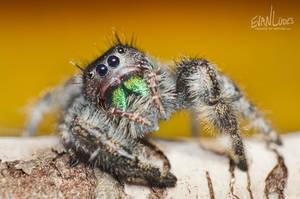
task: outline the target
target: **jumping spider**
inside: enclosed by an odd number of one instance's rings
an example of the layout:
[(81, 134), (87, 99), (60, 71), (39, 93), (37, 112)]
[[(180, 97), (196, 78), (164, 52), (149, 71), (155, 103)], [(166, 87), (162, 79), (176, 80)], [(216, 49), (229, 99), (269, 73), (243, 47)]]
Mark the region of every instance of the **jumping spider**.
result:
[[(246, 171), (248, 168), (237, 116), (244, 118), (265, 135), (270, 142), (281, 144), (279, 136), (245, 96), (234, 82), (224, 75), (219, 73), (213, 65), (204, 59), (193, 59), (185, 58), (176, 63), (176, 69), (171, 71), (171, 67), (161, 65), (145, 53), (130, 45), (123, 43), (117, 38), (117, 42), (109, 50), (82, 69), (82, 74), (77, 75), (44, 96), (37, 104), (33, 111), (26, 130), (27, 135), (33, 135), (44, 114), (50, 110), (59, 106), (62, 107), (63, 112), (58, 129), (62, 142), (69, 154), (72, 167), (80, 161), (93, 165), (110, 174), (121, 182), (133, 183), (155, 187), (172, 187), (176, 185), (177, 178), (170, 171), (170, 165), (168, 159), (160, 149), (145, 139), (146, 135), (159, 129), (158, 120), (168, 120), (175, 111), (186, 109), (202, 118), (203, 114), (221, 133), (230, 134), (232, 146), (232, 160), (241, 170)], [(149, 160), (149, 156), (156, 156), (163, 160), (163, 167), (156, 166)]]

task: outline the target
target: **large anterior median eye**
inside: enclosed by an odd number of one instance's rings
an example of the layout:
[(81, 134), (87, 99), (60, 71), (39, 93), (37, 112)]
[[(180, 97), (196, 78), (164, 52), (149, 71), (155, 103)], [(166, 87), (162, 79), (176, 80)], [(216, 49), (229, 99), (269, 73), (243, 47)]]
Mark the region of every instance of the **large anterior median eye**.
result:
[(119, 65), (120, 61), (118, 57), (113, 55), (111, 56), (109, 56), (107, 60), (107, 62), (110, 67), (117, 67)]
[(105, 76), (107, 74), (108, 70), (107, 66), (103, 65), (105, 64), (101, 64), (97, 66), (96, 69), (97, 73), (101, 76)]

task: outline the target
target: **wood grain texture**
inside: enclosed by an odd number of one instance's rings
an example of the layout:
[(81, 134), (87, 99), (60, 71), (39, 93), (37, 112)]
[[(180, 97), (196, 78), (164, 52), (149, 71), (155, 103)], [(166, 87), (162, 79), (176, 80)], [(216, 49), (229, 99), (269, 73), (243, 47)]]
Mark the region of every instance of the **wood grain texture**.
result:
[[(210, 188), (213, 188), (215, 198), (250, 198), (249, 185), (247, 174), (236, 169), (230, 169), (235, 175), (230, 174), (229, 160), (225, 157), (202, 149), (196, 140), (184, 141), (153, 140), (156, 144), (162, 148), (170, 160), (173, 173), (179, 178), (175, 188), (170, 188), (164, 191), (151, 190), (147, 187), (130, 185), (121, 185), (110, 176), (96, 169), (90, 168), (80, 164), (74, 168), (70, 168), (68, 158), (56, 137), (37, 137), (31, 138), (1, 137), (0, 142), (0, 198), (7, 198), (123, 198), (211, 198)], [(283, 159), (279, 158), (275, 152), (266, 148), (264, 143), (260, 140), (256, 139), (245, 141), (250, 168), (249, 173), (251, 182), (250, 188), (254, 198), (266, 198), (265, 193), (269, 193), (268, 198), (298, 198), (300, 194), (299, 186), (300, 182), (300, 152), (299, 147), (300, 133), (283, 135), (284, 146), (276, 148)], [(271, 175), (275, 179), (281, 179), (277, 184), (271, 187)], [(275, 190), (279, 184), (283, 194), (277, 195)], [(209, 172), (211, 184), (209, 189), (206, 172)], [(286, 173), (279, 173), (284, 170), (283, 163), (287, 168)], [(269, 191), (265, 191), (266, 187)]]

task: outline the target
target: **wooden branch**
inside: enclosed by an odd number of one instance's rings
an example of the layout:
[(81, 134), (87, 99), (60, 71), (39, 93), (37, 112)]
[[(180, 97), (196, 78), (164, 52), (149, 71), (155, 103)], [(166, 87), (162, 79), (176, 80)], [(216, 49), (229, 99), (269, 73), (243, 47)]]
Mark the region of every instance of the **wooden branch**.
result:
[[(93, 168), (89, 168), (84, 165), (80, 164), (74, 168), (70, 168), (68, 157), (56, 137), (40, 137), (28, 138), (6, 137), (0, 138), (0, 198), (156, 198), (235, 198), (300, 198), (300, 192), (300, 133), (283, 135), (284, 146), (272, 150), (267, 148), (262, 140), (249, 140), (245, 141), (250, 168), (249, 173), (242, 172), (230, 165), (228, 158), (203, 149), (196, 140), (190, 141), (177, 141), (155, 140), (154, 142), (162, 148), (170, 160), (172, 167), (172, 172), (179, 178), (176, 187), (163, 190), (131, 185), (121, 185), (109, 175)], [(206, 138), (202, 138), (202, 142), (211, 142)]]

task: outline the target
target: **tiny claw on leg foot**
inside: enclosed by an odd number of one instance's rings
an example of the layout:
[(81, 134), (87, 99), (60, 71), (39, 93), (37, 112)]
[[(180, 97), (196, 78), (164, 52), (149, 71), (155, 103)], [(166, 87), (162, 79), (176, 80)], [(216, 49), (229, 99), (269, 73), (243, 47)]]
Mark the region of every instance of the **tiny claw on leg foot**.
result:
[(147, 180), (149, 181), (149, 186), (154, 187), (164, 188), (169, 187), (175, 187), (176, 183), (177, 183), (177, 179), (175, 175), (174, 175), (170, 172), (164, 172), (166, 173), (162, 173), (160, 177), (159, 181), (155, 181), (151, 179)]
[(237, 166), (240, 170), (244, 171), (247, 171), (248, 169), (248, 165), (246, 159), (244, 159), (240, 160), (237, 164)]
[(284, 144), (283, 143), (280, 136), (277, 134), (276, 139), (275, 138), (272, 142), (280, 146)]
[(268, 136), (267, 135), (265, 139), (267, 142), (267, 144), (269, 144), (273, 143), (279, 146), (283, 145), (280, 135), (275, 131), (273, 130), (271, 131), (270, 132)]
[(74, 157), (71, 156), (70, 158), (69, 165), (70, 163), (70, 167), (72, 167), (72, 168), (78, 165), (79, 164), (79, 160)]
[(279, 138), (274, 142), (274, 143), (280, 146), (284, 145), (283, 144), (282, 140)]
[(164, 185), (167, 187), (175, 187), (177, 180), (176, 176), (169, 172), (167, 172), (163, 179), (164, 181)]

